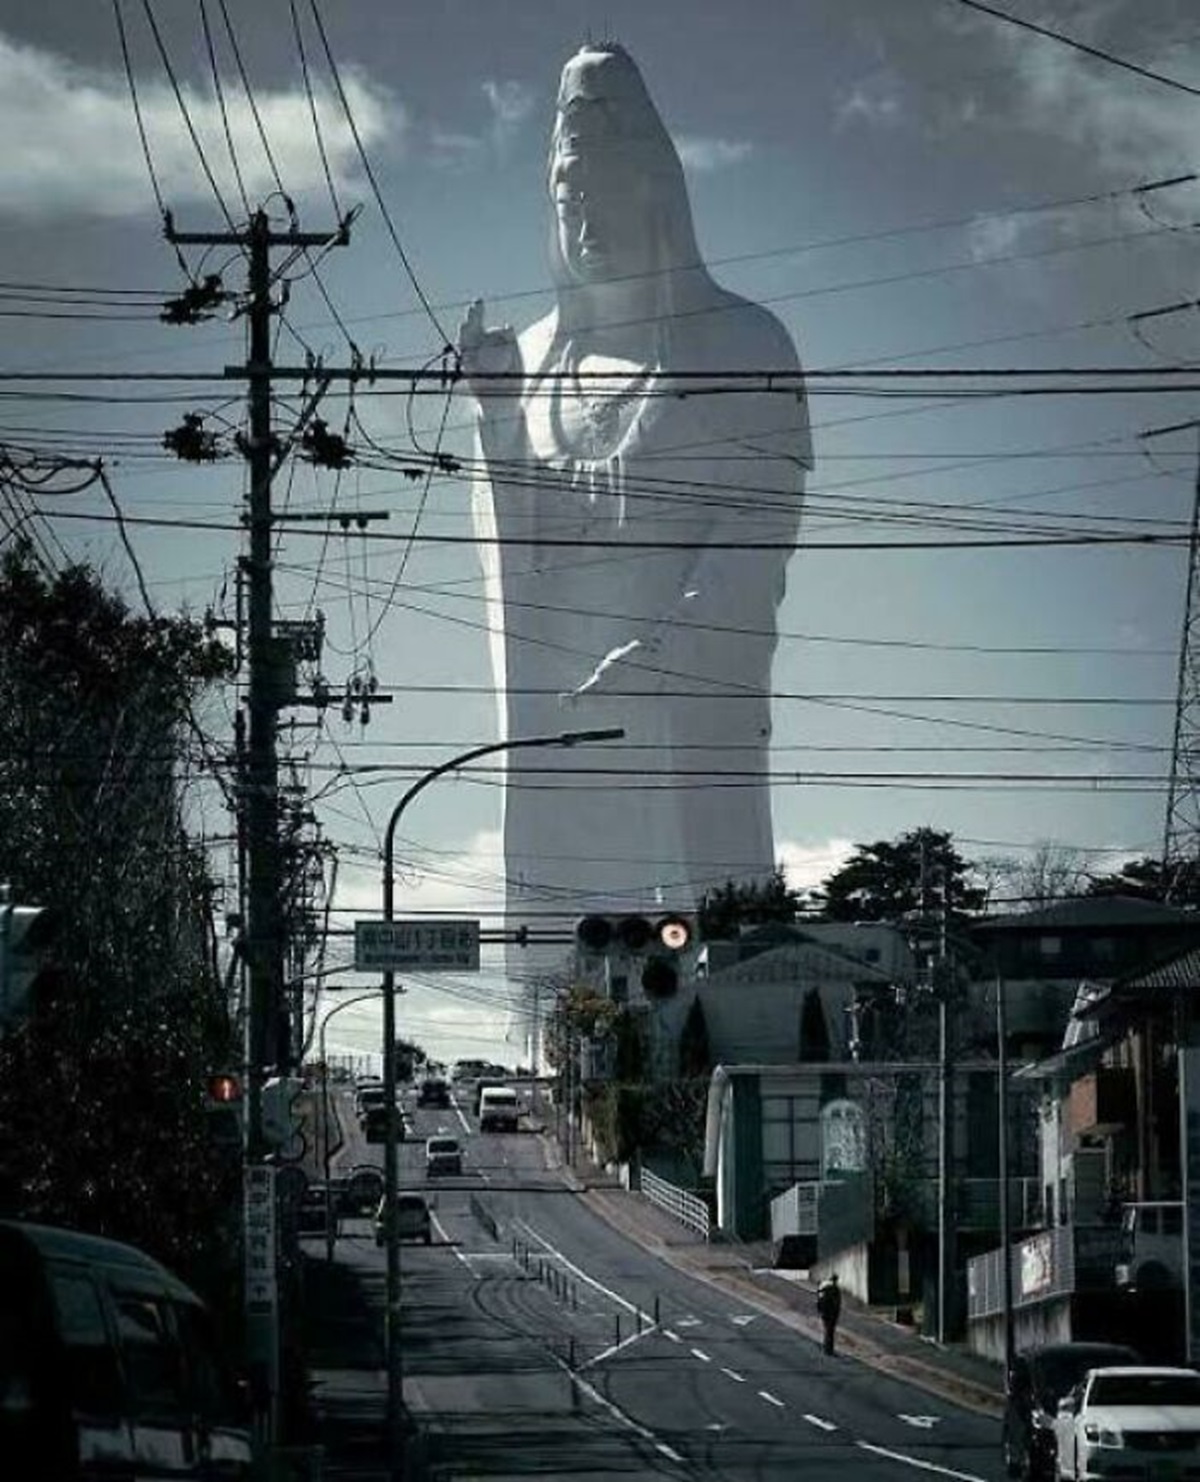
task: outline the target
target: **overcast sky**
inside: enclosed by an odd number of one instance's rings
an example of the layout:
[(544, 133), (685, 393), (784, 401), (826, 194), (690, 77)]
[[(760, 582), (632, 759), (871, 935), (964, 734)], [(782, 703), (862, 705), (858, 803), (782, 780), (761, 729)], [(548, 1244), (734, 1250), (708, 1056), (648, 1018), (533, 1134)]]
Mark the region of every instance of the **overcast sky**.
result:
[[(436, 358), (472, 297), (521, 328), (547, 307), (545, 153), (559, 68), (584, 39), (617, 38), (632, 52), (685, 161), (702, 252), (723, 284), (768, 304), (790, 329), (806, 367), (1141, 367), (1170, 374), (1196, 357), (1193, 313), (1134, 317), (1195, 298), (1200, 190), (1189, 184), (1137, 191), (1199, 167), (1200, 17), (1186, 0), (1000, 0), (1000, 7), (1185, 85), (1147, 79), (951, 0), (638, 0), (443, 0), (438, 6), (327, 0), (318, 8), (356, 130), (428, 311), (422, 307), (359, 157), (308, 0), (296, 0), (311, 106), (288, 0), (156, 0), (163, 61), (141, 0), (122, 0), (128, 47), (157, 184), (180, 229), (217, 232), (245, 217), (241, 192), (285, 223), (274, 169), (310, 232), (361, 203), (350, 245), (292, 265), (278, 359), (348, 361), (352, 344), (381, 364), (414, 365)], [(1194, 391), (965, 398), (941, 383), (886, 396), (817, 380), (812, 398), (816, 468), (779, 626), (773, 798), (777, 845), (795, 885), (819, 880), (852, 846), (924, 824), (953, 831), (965, 856), (1021, 855), (1047, 841), (1081, 850), (1096, 870), (1161, 846), (1187, 567), (1180, 542), (953, 548), (956, 541), (1053, 535), (1185, 535), (1192, 512), (1196, 432), (1156, 433), (1197, 416)], [(5, 371), (111, 373), (90, 383), (7, 382), (0, 431), (5, 442), (106, 460), (141, 565), (157, 606), (231, 617), (245, 470), (236, 458), (188, 469), (162, 455), (161, 434), (193, 409), (230, 435), (243, 419), (238, 382), (157, 385), (118, 378), (152, 370), (215, 373), (244, 354), (242, 322), (166, 327), (156, 306), (188, 281), (161, 231), (110, 4), (0, 2), (0, 241), (4, 252)], [(334, 688), (371, 673), (395, 698), (364, 726), (298, 709), (288, 747), (306, 761), (326, 834), (341, 847), (339, 922), (378, 910), (379, 838), (389, 810), (412, 775), (496, 734), (478, 563), (470, 545), (405, 544), (404, 533), (468, 535), (468, 491), (462, 479), (409, 480), (398, 467), (320, 474), (300, 463), (278, 485), (288, 509), (386, 510), (365, 536), (313, 526), (278, 545), (280, 615), (328, 619), (323, 671)], [(403, 823), (404, 908), (488, 917), (501, 905), (497, 777), (487, 772), (431, 788)], [(434, 1053), (515, 1055), (497, 1040), (509, 988), (490, 976), (410, 993), (405, 1023)], [(353, 407), (363, 430), (394, 456), (419, 443), (467, 451), (465, 403), (359, 391)], [(138, 604), (134, 574), (101, 494), (38, 500), (46, 546), (93, 561)], [(185, 270), (240, 287), (245, 268), (233, 251), (186, 249)], [(230, 822), (210, 798), (197, 820), (216, 841)], [(237, 70), (239, 57), (272, 151), (268, 162)], [(227, 735), (232, 697), (209, 706), (212, 726)], [(208, 179), (179, 107), (177, 88), (213, 179)], [(339, 396), (323, 412), (340, 430), (348, 404)], [(222, 88), (215, 90), (203, 22), (207, 19)], [(228, 877), (228, 849), (213, 842), (213, 868)], [(371, 1039), (349, 1012), (347, 1044)], [(342, 764), (395, 769), (339, 777)], [(901, 549), (830, 549), (895, 541)]]

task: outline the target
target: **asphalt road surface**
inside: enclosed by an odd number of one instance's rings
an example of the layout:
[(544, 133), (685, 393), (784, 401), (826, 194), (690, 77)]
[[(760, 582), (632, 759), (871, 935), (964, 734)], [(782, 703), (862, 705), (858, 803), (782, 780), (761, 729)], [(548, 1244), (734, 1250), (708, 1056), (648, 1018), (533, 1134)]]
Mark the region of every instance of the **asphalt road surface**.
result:
[[(1000, 1482), (999, 1424), (847, 1358), (824, 1356), (817, 1344), (753, 1305), (661, 1261), (608, 1225), (546, 1165), (544, 1143), (535, 1134), (481, 1134), (461, 1109), (416, 1109), (409, 1103), (414, 1132), (401, 1149), (401, 1186), (423, 1189), (433, 1203), (434, 1244), (402, 1246), (402, 1342), (406, 1399), (425, 1430), (433, 1475), (446, 1477), (527, 1478), (695, 1477), (781, 1482), (803, 1476), (807, 1482), (913, 1482), (941, 1477)], [(337, 1257), (362, 1269), (377, 1292), (385, 1260), (365, 1222), (346, 1222)], [(460, 1136), (466, 1153), (463, 1177), (425, 1180), (423, 1138), (439, 1132)], [(352, 1162), (380, 1161), (380, 1149), (351, 1143), (346, 1155)]]

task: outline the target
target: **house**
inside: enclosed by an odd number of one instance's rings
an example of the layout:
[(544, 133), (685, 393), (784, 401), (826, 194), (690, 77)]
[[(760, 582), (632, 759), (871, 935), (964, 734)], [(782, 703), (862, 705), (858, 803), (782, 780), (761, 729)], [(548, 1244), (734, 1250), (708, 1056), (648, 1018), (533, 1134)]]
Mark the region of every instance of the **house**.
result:
[[(1018, 1348), (1037, 1341), (1096, 1338), (1123, 1339), (1157, 1360), (1179, 1360), (1185, 1353), (1182, 1243), (1186, 1121), (1180, 1117), (1180, 1052), (1195, 1041), (1193, 1001), (1200, 990), (1200, 923), (1189, 913), (1145, 901), (1115, 907), (1116, 929), (1098, 913), (1092, 918), (1096, 936), (1090, 945), (1078, 937), (1055, 950), (1080, 967), (1108, 966), (1110, 976), (1079, 981), (1068, 1027), (1058, 1050), (1017, 1071), (1013, 1080), (1037, 1088), (1042, 1227), (1011, 1248), (1013, 1337)], [(996, 1248), (971, 1264), (968, 1274), (968, 1341), (975, 1350), (996, 1355), (1004, 1349), (1003, 1252)], [(1153, 1226), (1151, 1260), (1139, 1260), (1136, 1231)]]

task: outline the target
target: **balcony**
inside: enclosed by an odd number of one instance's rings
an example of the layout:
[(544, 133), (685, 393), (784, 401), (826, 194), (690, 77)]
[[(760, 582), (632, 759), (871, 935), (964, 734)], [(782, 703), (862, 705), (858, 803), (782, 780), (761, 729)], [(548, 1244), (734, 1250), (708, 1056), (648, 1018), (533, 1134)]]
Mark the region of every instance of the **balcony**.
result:
[(1070, 1088), (1067, 1110), (1068, 1129), (1074, 1134), (1109, 1135), (1134, 1124), (1136, 1111), (1133, 1070), (1121, 1068), (1099, 1068), (1073, 1082)]

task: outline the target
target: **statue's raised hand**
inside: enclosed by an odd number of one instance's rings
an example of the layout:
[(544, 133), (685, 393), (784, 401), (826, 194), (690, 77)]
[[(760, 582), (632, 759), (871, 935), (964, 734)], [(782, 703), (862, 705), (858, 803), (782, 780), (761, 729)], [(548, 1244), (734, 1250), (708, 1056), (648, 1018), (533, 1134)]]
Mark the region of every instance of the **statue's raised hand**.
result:
[(511, 382), (493, 382), (491, 378), (503, 375), (511, 375), (522, 369), (516, 335), (510, 324), (496, 328), (485, 328), (483, 300), (477, 298), (471, 304), (459, 330), (458, 355), (461, 372), (472, 392), (479, 398), (485, 391), (515, 394), (518, 388)]

